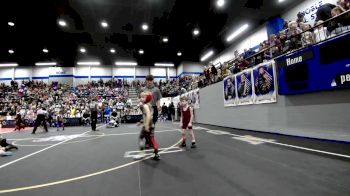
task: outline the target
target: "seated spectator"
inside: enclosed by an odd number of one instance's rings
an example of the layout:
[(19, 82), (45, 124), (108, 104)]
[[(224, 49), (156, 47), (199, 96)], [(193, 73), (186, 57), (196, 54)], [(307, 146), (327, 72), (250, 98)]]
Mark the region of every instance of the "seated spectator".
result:
[(270, 37), (270, 43), (272, 56), (274, 57), (278, 56), (281, 52), (282, 50), (282, 46), (281, 42), (278, 37), (274, 34), (271, 34)]

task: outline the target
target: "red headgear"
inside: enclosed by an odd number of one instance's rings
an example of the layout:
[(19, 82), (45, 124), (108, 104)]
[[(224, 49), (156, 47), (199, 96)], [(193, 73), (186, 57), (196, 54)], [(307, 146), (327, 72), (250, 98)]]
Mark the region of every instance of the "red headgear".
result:
[(151, 102), (153, 98), (152, 94), (147, 94), (146, 97), (145, 103), (147, 103)]

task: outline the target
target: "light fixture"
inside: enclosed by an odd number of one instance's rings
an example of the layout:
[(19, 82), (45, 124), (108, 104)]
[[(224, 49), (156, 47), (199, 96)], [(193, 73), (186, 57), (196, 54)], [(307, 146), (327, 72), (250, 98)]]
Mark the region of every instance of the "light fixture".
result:
[(242, 26), (237, 30), (230, 35), (228, 36), (226, 41), (229, 42), (231, 41), (240, 34), (248, 28), (250, 26), (247, 24), (245, 24)]
[(278, 0), (279, 3), (284, 2), (284, 0)]
[(149, 26), (145, 23), (142, 24), (142, 29), (143, 31), (147, 31), (149, 28)]
[(103, 28), (107, 28), (108, 27), (108, 23), (105, 21), (103, 21), (100, 23)]
[(135, 62), (126, 62), (119, 61), (115, 62), (115, 65), (124, 66), (137, 66), (137, 63)]
[(174, 67), (174, 64), (172, 63), (155, 63), (154, 66), (161, 67)]
[(14, 67), (19, 65), (16, 63), (2, 63), (4, 64), (0, 64), (0, 67)]
[(9, 52), (7, 53), (13, 54), (14, 52), (15, 51), (11, 49), (7, 51)]
[(200, 32), (199, 29), (195, 28), (193, 31), (193, 35), (196, 36), (198, 36)]
[(14, 26), (15, 24), (16, 23), (9, 21), (11, 22), (8, 22), (9, 27), (10, 26)]
[(111, 48), (110, 51), (111, 53), (115, 53), (116, 52), (115, 49)]
[(63, 27), (67, 26), (67, 24), (64, 20), (60, 19), (59, 21), (58, 19), (58, 24)]
[(223, 7), (225, 3), (225, 0), (217, 0), (216, 4), (218, 8), (219, 7)]
[(101, 63), (97, 61), (93, 61), (89, 62), (87, 61), (83, 61), (85, 62), (77, 62), (77, 65), (100, 65)]
[(38, 62), (34, 64), (37, 66), (54, 66), (58, 64), (55, 62)]
[(45, 53), (48, 53), (49, 52), (48, 49), (44, 48), (42, 51)]
[(139, 54), (144, 54), (144, 50), (142, 49), (140, 49), (139, 52)]
[(170, 40), (166, 37), (165, 37), (161, 40), (165, 43), (166, 43)]
[(182, 56), (182, 54), (183, 53), (179, 52), (178, 51), (177, 56)]
[(206, 60), (211, 57), (214, 53), (214, 51), (212, 50), (208, 52), (204, 55), (203, 54), (203, 58), (202, 56), (200, 60), (202, 61), (202, 62)]
[(84, 48), (80, 48), (80, 52), (82, 53), (86, 53), (86, 49)]

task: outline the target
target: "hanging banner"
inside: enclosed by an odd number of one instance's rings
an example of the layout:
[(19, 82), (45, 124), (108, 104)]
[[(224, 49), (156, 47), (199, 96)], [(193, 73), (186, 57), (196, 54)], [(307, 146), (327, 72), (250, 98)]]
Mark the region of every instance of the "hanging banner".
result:
[(236, 79), (234, 75), (233, 75), (226, 77), (223, 82), (224, 85), (223, 86), (224, 104), (224, 107), (235, 106), (237, 103), (236, 83)]
[(254, 99), (254, 104), (271, 103), (276, 102), (277, 100), (276, 78), (275, 65), (274, 61), (270, 62), (264, 63), (257, 66), (253, 69), (254, 87), (255, 87), (254, 92), (255, 94)]
[(252, 76), (252, 69), (248, 69), (236, 74), (236, 84), (238, 99), (238, 105), (244, 105), (253, 104), (254, 100), (253, 98), (254, 96), (254, 92)]

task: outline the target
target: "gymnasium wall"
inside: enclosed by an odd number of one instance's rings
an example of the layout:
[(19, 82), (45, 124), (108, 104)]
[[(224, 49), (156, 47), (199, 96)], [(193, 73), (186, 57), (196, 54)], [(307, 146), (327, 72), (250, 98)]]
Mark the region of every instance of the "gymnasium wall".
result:
[(350, 90), (344, 90), (323, 92), (289, 96), (283, 96), (277, 95), (277, 103), (231, 107), (224, 107), (223, 96), (223, 82), (219, 83), (200, 89), (200, 109), (195, 110), (195, 116), (196, 122), (201, 123), (220, 126), (257, 131), (277, 133), (307, 137), (328, 139), (344, 141), (350, 141), (350, 127), (349, 123), (350, 99)]
[(0, 68), (0, 83), (10, 84), (13, 79), (18, 81), (27, 80), (44, 81), (42, 82), (48, 83), (53, 81), (57, 81), (61, 83), (65, 83), (76, 86), (76, 85), (89, 83), (87, 82), (92, 81), (97, 81), (101, 79), (107, 81), (113, 78), (121, 79), (125, 79), (129, 82), (132, 82), (135, 78), (139, 80), (144, 81), (147, 75), (152, 74), (155, 76), (155, 81), (163, 80), (163, 81), (167, 78), (176, 78), (177, 76), (176, 68), (160, 67), (141, 67), (119, 66), (90, 66), (62, 67), (55, 67), (43, 66), (41, 67), (35, 66), (33, 67), (14, 67)]

